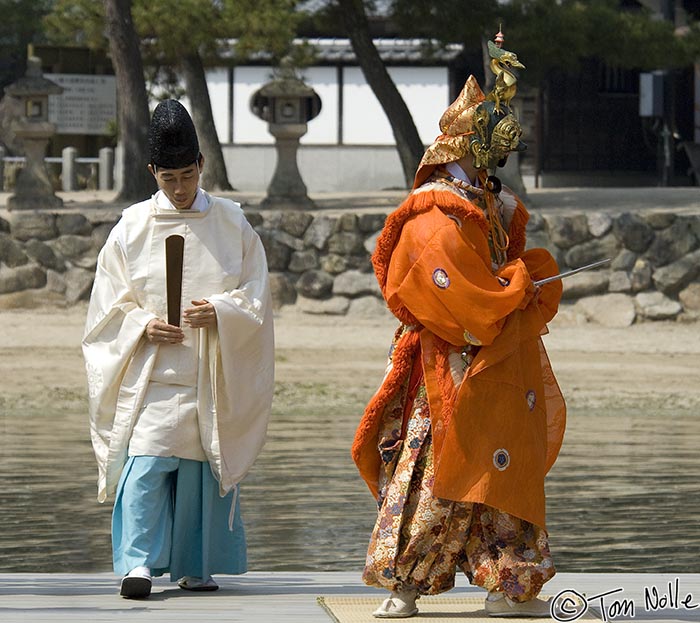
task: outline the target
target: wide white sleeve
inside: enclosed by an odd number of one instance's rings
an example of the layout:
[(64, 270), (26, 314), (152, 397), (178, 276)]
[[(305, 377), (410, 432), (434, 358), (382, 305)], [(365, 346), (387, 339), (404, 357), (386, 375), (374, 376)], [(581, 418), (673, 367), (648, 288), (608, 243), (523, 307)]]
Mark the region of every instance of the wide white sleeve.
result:
[(274, 336), (271, 295), (265, 251), (258, 236), (246, 221), (242, 233), (243, 253), (241, 275), (238, 287), (225, 293), (214, 294), (206, 298), (216, 307), (217, 327), (210, 330), (208, 342), (213, 394), (216, 412), (218, 442), (221, 450), (220, 481), (222, 494), (231, 489), (245, 476), (264, 444), (274, 389)]
[(130, 362), (139, 346), (147, 323), (156, 316), (138, 307), (127, 273), (125, 256), (117, 235), (110, 235), (98, 258), (95, 280), (90, 299), (82, 345), (88, 380), (88, 401), (92, 442), (100, 473), (100, 490), (104, 489), (104, 478), (108, 460), (116, 410), (124, 378)]

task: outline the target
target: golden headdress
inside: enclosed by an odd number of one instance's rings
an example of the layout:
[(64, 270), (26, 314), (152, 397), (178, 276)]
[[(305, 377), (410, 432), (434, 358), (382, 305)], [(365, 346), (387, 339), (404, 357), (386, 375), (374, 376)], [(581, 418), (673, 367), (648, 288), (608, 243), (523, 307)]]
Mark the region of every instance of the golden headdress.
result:
[(430, 175), (437, 166), (459, 160), (470, 153), (474, 158), (476, 169), (494, 169), (512, 151), (522, 151), (526, 146), (520, 142), (521, 128), (510, 107), (510, 102), (516, 91), (517, 74), (515, 68), (524, 68), (515, 54), (502, 49), (503, 36), (500, 31), (496, 37), (496, 44), (489, 42), (489, 50), (492, 61), (490, 67), (496, 76), (496, 84), (488, 96), (484, 95), (475, 77), (469, 76), (460, 94), (442, 115), (439, 125), (441, 133), (424, 153), (415, 176), (413, 188), (420, 186)]
[(437, 165), (457, 161), (469, 153), (470, 136), (473, 132), (473, 119), (477, 106), (484, 101), (485, 97), (475, 77), (471, 75), (467, 80), (460, 94), (450, 106), (444, 112), (439, 123), (441, 133), (425, 152), (417, 170), (413, 187), (417, 188), (426, 180)]

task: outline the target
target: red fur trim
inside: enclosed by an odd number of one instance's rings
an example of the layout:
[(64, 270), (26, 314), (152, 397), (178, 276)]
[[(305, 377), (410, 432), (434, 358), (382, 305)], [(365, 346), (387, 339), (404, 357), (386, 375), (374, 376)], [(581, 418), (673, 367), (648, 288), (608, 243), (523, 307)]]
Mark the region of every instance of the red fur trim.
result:
[(511, 261), (521, 256), (525, 249), (526, 243), (526, 226), (529, 219), (529, 215), (526, 209), (520, 200), (516, 198), (516, 208), (513, 214), (509, 230), (509, 245), (507, 253), (507, 259)]
[(416, 358), (420, 342), (419, 331), (407, 331), (395, 346), (392, 358), (392, 368), (376, 394), (372, 398), (367, 406), (356, 431), (351, 451), (351, 455), (361, 474), (374, 494), (377, 495), (376, 487), (380, 458), (377, 449), (377, 438), (382, 417), (387, 404), (394, 398), (406, 379)]

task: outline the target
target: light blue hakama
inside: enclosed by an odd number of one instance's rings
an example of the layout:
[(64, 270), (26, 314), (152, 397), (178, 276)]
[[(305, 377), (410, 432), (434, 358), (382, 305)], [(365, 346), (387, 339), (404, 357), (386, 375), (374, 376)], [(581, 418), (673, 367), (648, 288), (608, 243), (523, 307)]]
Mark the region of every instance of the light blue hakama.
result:
[(186, 575), (203, 578), (216, 574), (240, 574), (247, 571), (246, 539), (237, 498), (232, 530), (229, 530), (229, 519), (234, 491), (221, 499), (217, 480), (213, 477), (208, 463), (173, 457), (133, 456), (128, 458), (119, 482), (112, 518), (113, 569), (117, 575), (124, 575), (137, 566), (149, 566), (154, 577), (169, 572), (172, 582)]

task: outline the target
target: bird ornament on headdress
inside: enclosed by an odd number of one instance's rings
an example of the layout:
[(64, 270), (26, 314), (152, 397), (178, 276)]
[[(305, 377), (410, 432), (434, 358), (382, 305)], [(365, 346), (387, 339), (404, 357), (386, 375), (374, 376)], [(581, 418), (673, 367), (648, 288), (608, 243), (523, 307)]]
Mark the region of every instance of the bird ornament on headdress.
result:
[(480, 188), (471, 187), (471, 191), (483, 199), (490, 224), (492, 245), (500, 259), (504, 257), (508, 242), (507, 237), (495, 212), (496, 198), (501, 189), (500, 179), (490, 174), (499, 166), (503, 166), (509, 153), (515, 151), (525, 151), (526, 145), (520, 141), (522, 129), (510, 105), (517, 90), (517, 69), (524, 68), (515, 53), (502, 49), (504, 35), (499, 31), (495, 38), (495, 43), (489, 41), (490, 67), (496, 77), (494, 88), (485, 97), (473, 74), (468, 78), (460, 94), (442, 115), (439, 125), (441, 133), (427, 149), (419, 165), (413, 185), (414, 189), (424, 183), (441, 165), (457, 161), (468, 155), (473, 157), (474, 167), (480, 171), (479, 178)]
[(426, 150), (420, 163), (415, 178), (413, 188), (420, 186), (430, 175), (437, 166), (459, 160), (468, 154), (474, 156), (474, 164), (477, 169), (494, 170), (511, 151), (522, 151), (527, 148), (520, 140), (522, 130), (509, 104), (517, 91), (517, 68), (525, 68), (518, 60), (516, 54), (502, 49), (503, 35), (500, 31), (496, 36), (496, 43), (489, 41), (491, 61), (490, 66), (496, 77), (494, 89), (485, 96), (474, 75), (469, 76), (460, 94), (444, 112), (439, 123), (441, 133)]
[(486, 99), (494, 102), (496, 111), (501, 112), (501, 101), (507, 109), (512, 99), (515, 95), (517, 90), (517, 69), (525, 69), (524, 65), (520, 63), (515, 53), (502, 49), (504, 38), (503, 33), (499, 30), (495, 38), (495, 43), (489, 40), (488, 43), (488, 49), (491, 59), (489, 67), (496, 77), (494, 89), (488, 94)]

